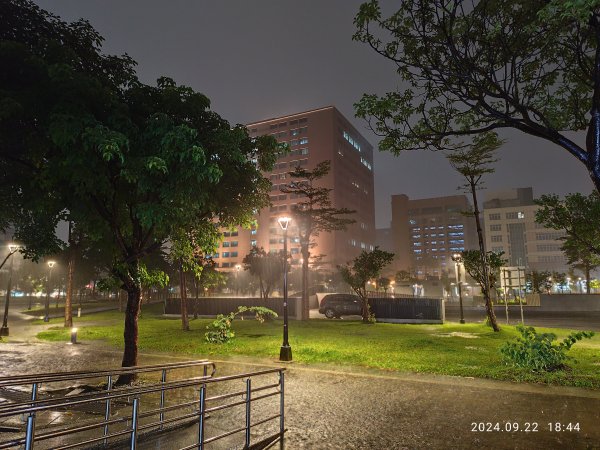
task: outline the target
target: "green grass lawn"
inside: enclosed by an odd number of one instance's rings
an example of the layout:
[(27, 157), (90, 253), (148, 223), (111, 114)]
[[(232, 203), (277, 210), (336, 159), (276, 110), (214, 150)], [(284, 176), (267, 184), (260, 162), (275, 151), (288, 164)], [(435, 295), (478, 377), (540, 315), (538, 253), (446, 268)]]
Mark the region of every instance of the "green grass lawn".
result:
[[(378, 323), (373, 325), (365, 325), (357, 321), (337, 320), (312, 320), (307, 322), (291, 321), (290, 326), (290, 342), (295, 362), (305, 364), (321, 363), (364, 367), (405, 372), (440, 374), (576, 386), (600, 389), (600, 334), (577, 343), (569, 354), (579, 362), (569, 362), (573, 370), (548, 373), (536, 373), (504, 365), (498, 349), (502, 343), (519, 335), (514, 327), (504, 326), (499, 334), (482, 324), (407, 325)], [(156, 351), (213, 358), (232, 356), (244, 356), (277, 359), (282, 339), (282, 322), (278, 320), (261, 324), (254, 320), (236, 320), (233, 325), (236, 336), (232, 342), (220, 345), (205, 343), (204, 334), (211, 320), (190, 320), (191, 331), (183, 332), (179, 319), (167, 319), (157, 315), (160, 305), (150, 305), (139, 321), (139, 347), (141, 351)], [(123, 314), (116, 312), (105, 312), (74, 319), (80, 341), (102, 339), (112, 346), (123, 347)], [(38, 334), (39, 338), (51, 341), (69, 341), (69, 331), (58, 326)], [(569, 330), (543, 329), (538, 331), (552, 331), (562, 338), (568, 334)]]

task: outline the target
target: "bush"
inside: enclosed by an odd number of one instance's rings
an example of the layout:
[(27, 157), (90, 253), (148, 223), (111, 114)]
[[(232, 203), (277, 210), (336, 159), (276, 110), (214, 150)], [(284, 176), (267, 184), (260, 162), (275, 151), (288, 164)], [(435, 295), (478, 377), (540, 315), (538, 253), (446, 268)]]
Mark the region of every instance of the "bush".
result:
[(254, 312), (256, 320), (262, 323), (267, 319), (278, 317), (277, 313), (266, 307), (251, 307), (239, 306), (237, 311), (225, 315), (221, 314), (217, 315), (217, 318), (213, 321), (211, 325), (207, 326), (208, 331), (204, 334), (207, 342), (220, 344), (229, 342), (235, 335), (234, 331), (231, 328), (232, 323), (236, 316), (244, 313), (245, 312)]
[(536, 371), (552, 371), (566, 368), (565, 362), (569, 359), (574, 359), (566, 354), (576, 342), (584, 338), (591, 338), (595, 332), (587, 331), (573, 332), (560, 343), (554, 343), (557, 337), (552, 333), (546, 333), (538, 334), (534, 327), (526, 327), (518, 324), (517, 329), (521, 335), (515, 342), (505, 342), (500, 349), (506, 363), (511, 364), (514, 366), (527, 368)]

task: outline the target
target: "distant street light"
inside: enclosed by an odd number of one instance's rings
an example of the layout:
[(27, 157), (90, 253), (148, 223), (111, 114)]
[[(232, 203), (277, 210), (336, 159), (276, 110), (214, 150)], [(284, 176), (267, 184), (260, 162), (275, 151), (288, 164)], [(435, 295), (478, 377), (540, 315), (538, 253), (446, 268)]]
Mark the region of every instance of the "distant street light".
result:
[(452, 255), (452, 259), (455, 264), (455, 269), (456, 281), (458, 288), (459, 299), (460, 317), (460, 323), (463, 324), (465, 323), (463, 310), (462, 287), (461, 275), (460, 264), (462, 264), (462, 255), (458, 253)]
[(7, 289), (5, 305), (2, 327), (0, 329), (0, 336), (9, 336), (8, 318), (10, 298), (11, 294), (12, 286), (11, 287), (12, 281), (13, 266), (14, 258), (10, 258), (20, 249), (20, 245), (10, 244), (8, 245), (9, 253), (7, 256), (4, 261), (5, 261), (9, 258), (11, 259), (10, 263), (8, 284)]
[(284, 299), (283, 303), (284, 311), (284, 318), (283, 341), (280, 351), (280, 361), (292, 361), (292, 351), (288, 341), (288, 303), (287, 268), (287, 231), (292, 218), (286, 217), (279, 217), (278, 222), (283, 231), (284, 238), (284, 256), (283, 279), (283, 293)]
[(52, 271), (55, 265), (55, 261), (48, 261), (47, 264), (49, 268), (49, 277), (48, 275), (46, 290), (47, 292), (45, 304), (45, 309), (44, 322), (49, 322), (49, 312), (50, 294), (50, 290), (52, 274)]
[(235, 267), (236, 271), (235, 278), (236, 291), (236, 295), (239, 295), (239, 279), (238, 281), (240, 271), (241, 271), (242, 266), (239, 264), (238, 263)]

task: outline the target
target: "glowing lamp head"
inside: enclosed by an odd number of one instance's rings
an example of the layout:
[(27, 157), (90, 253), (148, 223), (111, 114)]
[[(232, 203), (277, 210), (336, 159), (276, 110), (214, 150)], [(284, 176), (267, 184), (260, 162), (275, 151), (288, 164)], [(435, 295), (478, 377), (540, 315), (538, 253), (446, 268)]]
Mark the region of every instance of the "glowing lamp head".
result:
[(279, 217), (278, 220), (279, 225), (281, 226), (282, 230), (286, 231), (288, 229), (289, 223), (290, 223), (292, 219), (289, 217)]
[(55, 266), (56, 262), (54, 261), (48, 261), (47, 264), (49, 268), (53, 268)]

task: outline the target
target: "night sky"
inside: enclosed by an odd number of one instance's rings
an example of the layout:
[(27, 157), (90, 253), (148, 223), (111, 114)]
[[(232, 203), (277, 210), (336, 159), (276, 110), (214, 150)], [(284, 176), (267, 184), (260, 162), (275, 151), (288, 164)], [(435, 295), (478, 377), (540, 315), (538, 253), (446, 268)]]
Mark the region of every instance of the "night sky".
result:
[[(353, 105), (364, 92), (381, 94), (395, 89), (399, 82), (393, 66), (364, 45), (352, 41), (353, 19), (361, 2), (353, 0), (301, 0), (293, 1), (259, 0), (187, 1), (43, 0), (35, 3), (68, 21), (86, 17), (105, 39), (104, 52), (114, 54), (128, 53), (138, 64), (138, 73), (143, 82), (152, 83), (160, 76), (168, 76), (205, 94), (211, 99), (213, 109), (232, 123), (245, 123), (331, 105), (336, 106), (376, 148), (379, 139), (367, 129), (365, 122), (354, 117)], [(486, 178), (487, 189), (533, 186), (536, 197), (544, 193), (591, 192), (592, 186), (585, 168), (562, 148), (516, 131), (502, 134), (508, 141), (500, 151), (495, 173)], [(391, 218), (390, 203), (392, 194), (404, 193), (413, 198), (456, 194), (461, 181), (441, 153), (416, 151), (403, 153), (400, 157), (376, 151), (374, 160), (376, 221), (378, 227), (387, 227)], [(584, 134), (571, 135), (578, 142), (584, 141)]]

